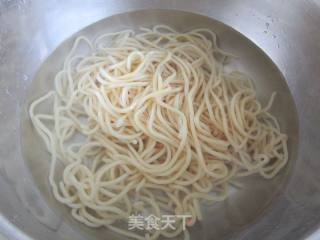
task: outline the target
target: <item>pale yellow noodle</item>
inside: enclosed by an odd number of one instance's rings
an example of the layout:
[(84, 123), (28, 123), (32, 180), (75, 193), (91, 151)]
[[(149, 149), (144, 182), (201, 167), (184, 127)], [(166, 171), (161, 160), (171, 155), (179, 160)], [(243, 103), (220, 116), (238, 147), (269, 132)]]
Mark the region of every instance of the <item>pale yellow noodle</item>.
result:
[[(223, 51), (217, 46), (215, 33), (208, 29), (196, 29), (184, 33), (178, 32), (167, 26), (159, 25), (151, 29), (143, 28), (138, 32), (129, 30), (101, 35), (92, 42), (85, 37), (77, 38), (60, 71), (54, 79), (54, 90), (37, 99), (30, 105), (29, 114), (34, 127), (43, 140), (51, 158), (49, 181), (56, 199), (71, 208), (72, 217), (90, 227), (105, 226), (111, 230), (133, 239), (156, 239), (160, 236), (171, 238), (178, 236), (183, 230), (182, 221), (177, 221), (175, 230), (165, 229), (136, 232), (119, 226), (118, 222), (127, 222), (130, 215), (145, 211), (160, 218), (162, 213), (177, 215), (191, 215), (194, 221), (202, 219), (200, 205), (202, 201), (211, 202), (223, 201), (228, 195), (228, 187), (237, 177), (258, 174), (265, 178), (273, 178), (288, 161), (287, 136), (281, 132), (277, 119), (268, 112), (276, 98), (274, 93), (264, 108), (258, 100), (253, 85), (247, 76), (237, 71), (226, 73), (223, 68), (226, 59), (232, 55)], [(37, 105), (54, 100), (49, 114), (43, 114), (36, 110)], [(82, 55), (76, 55), (78, 47), (82, 43), (87, 46), (88, 52)], [(63, 164), (61, 178), (56, 174), (57, 161)], [(186, 229), (183, 236), (186, 240), (191, 237)]]

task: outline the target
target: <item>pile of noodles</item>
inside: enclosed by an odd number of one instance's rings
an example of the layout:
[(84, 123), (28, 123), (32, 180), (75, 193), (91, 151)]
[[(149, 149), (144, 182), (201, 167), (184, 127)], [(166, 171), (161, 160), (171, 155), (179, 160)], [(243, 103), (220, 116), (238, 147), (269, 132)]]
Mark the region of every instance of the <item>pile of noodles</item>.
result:
[[(36, 100), (31, 105), (29, 111), (32, 122), (37, 132), (43, 139), (52, 158), (49, 179), (55, 198), (69, 207), (74, 218), (90, 227), (104, 226), (127, 237), (138, 239), (155, 239), (161, 235), (169, 238), (177, 236), (184, 231), (185, 239), (189, 236), (181, 221), (176, 222), (176, 229), (154, 229), (144, 232), (130, 231), (126, 228), (117, 226), (118, 222), (126, 222), (130, 215), (146, 211), (160, 218), (163, 213), (175, 215), (190, 214), (194, 221), (202, 219), (200, 203), (222, 201), (228, 196), (228, 186), (236, 177), (257, 174), (264, 178), (273, 178), (288, 161), (287, 144), (287, 136), (281, 132), (277, 120), (268, 112), (274, 99), (274, 94), (266, 106), (261, 106), (250, 78), (239, 72), (225, 73), (224, 62), (229, 55), (218, 48), (215, 34), (209, 29), (196, 29), (182, 34), (166, 26), (156, 26), (152, 29), (142, 28), (138, 33), (130, 30), (102, 35), (92, 42), (83, 36), (77, 39), (61, 70), (55, 77), (55, 89)], [(37, 111), (37, 105), (53, 100), (51, 114), (45, 114)], [(76, 54), (80, 45), (87, 45), (88, 51), (84, 54)], [(63, 164), (63, 171), (60, 177), (56, 172), (58, 162)]]

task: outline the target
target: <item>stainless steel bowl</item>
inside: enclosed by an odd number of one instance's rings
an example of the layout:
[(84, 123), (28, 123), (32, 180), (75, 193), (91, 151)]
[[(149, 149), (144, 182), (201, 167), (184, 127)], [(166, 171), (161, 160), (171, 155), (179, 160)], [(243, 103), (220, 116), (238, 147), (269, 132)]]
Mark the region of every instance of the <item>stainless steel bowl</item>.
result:
[[(273, 110), (289, 138), (290, 163), (278, 177), (271, 181), (247, 180), (244, 191), (238, 191), (226, 202), (205, 209), (206, 220), (192, 230), (193, 237), (201, 239), (301, 239), (307, 236), (317, 237), (317, 229), (320, 217), (320, 201), (317, 153), (319, 153), (320, 131), (317, 124), (320, 117), (317, 99), (320, 92), (320, 84), (316, 81), (320, 74), (320, 69), (316, 68), (320, 61), (320, 34), (318, 28), (320, 24), (320, 9), (319, 2), (293, 0), (289, 2), (241, 1), (199, 1), (195, 2), (183, 0), (127, 1), (112, 1), (69, 2), (12, 0), (0, 2), (0, 98), (1, 134), (0, 169), (0, 231), (10, 239), (100, 239), (104, 238), (121, 239), (104, 230), (91, 230), (72, 220), (66, 209), (52, 198), (47, 182), (48, 157), (44, 152), (40, 141), (32, 131), (24, 108), (29, 102), (51, 86), (52, 77), (59, 67), (74, 36), (63, 42), (68, 37), (91, 23), (102, 20), (76, 33), (92, 36), (104, 31), (111, 31), (127, 27), (150, 26), (159, 23), (169, 24), (181, 30), (203, 26), (212, 28), (218, 33), (222, 47), (240, 56), (239, 67), (247, 72), (254, 78), (262, 101), (275, 89), (278, 93), (278, 100)], [(300, 139), (298, 139), (298, 127), (294, 105), (290, 90), (297, 106), (300, 123)], [(50, 55), (50, 56), (42, 65), (43, 60)]]

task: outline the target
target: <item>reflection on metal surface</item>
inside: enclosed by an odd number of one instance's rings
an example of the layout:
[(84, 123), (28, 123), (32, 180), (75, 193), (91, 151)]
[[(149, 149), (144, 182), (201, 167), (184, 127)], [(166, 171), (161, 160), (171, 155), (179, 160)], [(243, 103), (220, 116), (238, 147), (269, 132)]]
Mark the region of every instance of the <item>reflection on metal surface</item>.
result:
[[(276, 1), (256, 1), (246, 0), (242, 1), (206, 0), (201, 1), (183, 0), (135, 0), (127, 1), (117, 0), (81, 2), (50, 0), (46, 1), (34, 0), (0, 0), (0, 134), (0, 187), (1, 191), (0, 204), (0, 211), (6, 224), (0, 222), (0, 230), (13, 239), (72, 239), (79, 234), (66, 223), (60, 223), (60, 213), (48, 197), (48, 202), (43, 201), (43, 192), (36, 187), (22, 157), (20, 142), (20, 112), (26, 96), (26, 90), (30, 85), (36, 70), (44, 59), (65, 39), (82, 28), (96, 21), (118, 13), (149, 8), (173, 8), (202, 14), (218, 20), (234, 28), (246, 36), (267, 53), (284, 75), (295, 100), (299, 114), (300, 126), (299, 153), (293, 174), (286, 190), (274, 201), (266, 213), (238, 234), (225, 239), (300, 239), (315, 231), (320, 221), (320, 194), (318, 170), (320, 166), (318, 159), (320, 151), (320, 129), (317, 125), (320, 121), (319, 100), (320, 86), (319, 82), (320, 42), (319, 28), (320, 24), (319, 2), (306, 0)], [(181, 24), (188, 25), (193, 22), (186, 18)], [(248, 71), (252, 74), (255, 68), (249, 65)], [(198, 227), (193, 234), (203, 234)], [(203, 239), (211, 239), (210, 235), (203, 235)], [(85, 234), (76, 239), (87, 239)], [(213, 229), (214, 225), (209, 223), (207, 227)], [(286, 124), (293, 127), (295, 122)], [(232, 38), (229, 43), (232, 48)], [(16, 232), (17, 227), (22, 232)], [(38, 207), (44, 211), (40, 213)]]

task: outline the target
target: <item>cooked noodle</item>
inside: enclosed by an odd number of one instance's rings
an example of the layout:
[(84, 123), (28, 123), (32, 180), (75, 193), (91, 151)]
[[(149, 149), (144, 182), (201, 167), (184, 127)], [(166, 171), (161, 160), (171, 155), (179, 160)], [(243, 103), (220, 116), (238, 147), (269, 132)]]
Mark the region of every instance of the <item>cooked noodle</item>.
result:
[[(272, 95), (266, 107), (262, 107), (256, 96), (256, 92), (250, 79), (240, 72), (227, 73), (224, 69), (225, 60), (231, 56), (218, 48), (215, 34), (209, 29), (197, 29), (184, 33), (177, 32), (166, 26), (159, 25), (151, 29), (142, 28), (139, 33), (129, 30), (103, 35), (92, 42), (84, 37), (77, 38), (71, 51), (64, 63), (63, 68), (54, 78), (55, 90), (49, 92), (32, 103), (29, 112), (34, 127), (43, 140), (51, 156), (51, 164), (49, 178), (55, 199), (71, 208), (71, 213), (74, 218), (90, 227), (104, 226), (116, 232), (135, 239), (155, 239), (160, 235), (170, 238), (177, 236), (183, 231), (182, 222), (177, 222), (176, 230), (167, 229), (151, 230), (143, 233), (131, 231), (117, 225), (122, 221), (126, 222), (131, 214), (146, 211), (160, 218), (163, 212), (176, 215), (190, 214), (194, 220), (201, 220), (200, 203), (223, 201), (228, 195), (228, 185), (237, 177), (258, 174), (265, 178), (273, 178), (288, 161), (287, 144), (287, 136), (280, 132), (278, 121), (268, 112), (276, 95)], [(39, 104), (49, 101), (53, 98), (53, 108), (50, 114), (39, 113), (36, 109)], [(76, 54), (81, 45), (88, 47), (88, 53)], [(63, 166), (61, 175), (56, 170), (61, 162)], [(185, 230), (185, 239), (189, 238), (189, 233)]]

